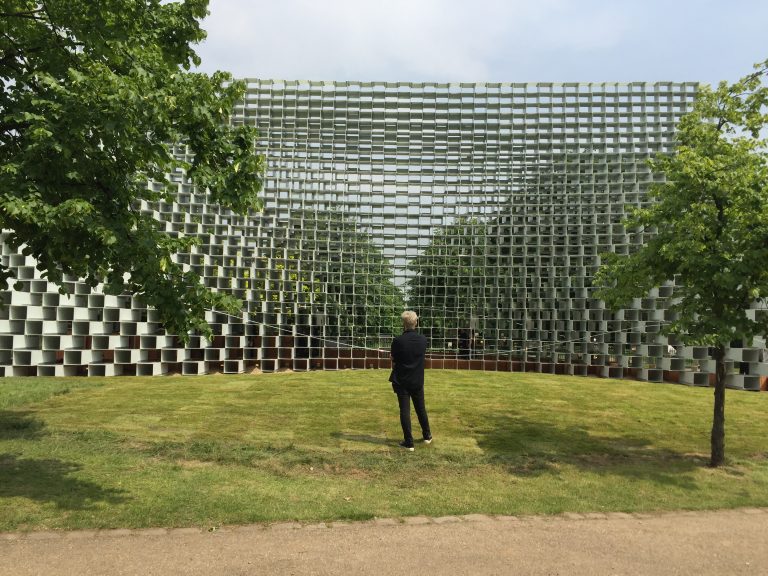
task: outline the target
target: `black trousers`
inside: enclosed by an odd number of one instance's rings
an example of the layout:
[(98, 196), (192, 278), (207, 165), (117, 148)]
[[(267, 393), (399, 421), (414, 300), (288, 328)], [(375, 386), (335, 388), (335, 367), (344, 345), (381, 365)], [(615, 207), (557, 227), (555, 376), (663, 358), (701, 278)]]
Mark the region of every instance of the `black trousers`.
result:
[(401, 389), (397, 391), (398, 402), (400, 411), (400, 419), (405, 443), (411, 446), (414, 442), (412, 432), (410, 406), (412, 400), (424, 438), (430, 438), (431, 434), (424, 398), (424, 387), (415, 390)]

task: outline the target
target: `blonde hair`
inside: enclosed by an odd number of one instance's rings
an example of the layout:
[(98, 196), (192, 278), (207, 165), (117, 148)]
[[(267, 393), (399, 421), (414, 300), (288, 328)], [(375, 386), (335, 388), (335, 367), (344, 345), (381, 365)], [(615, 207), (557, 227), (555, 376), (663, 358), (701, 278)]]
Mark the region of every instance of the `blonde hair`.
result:
[(418, 321), (418, 317), (416, 313), (410, 310), (402, 313), (401, 317), (404, 329), (407, 330), (411, 329), (415, 329)]

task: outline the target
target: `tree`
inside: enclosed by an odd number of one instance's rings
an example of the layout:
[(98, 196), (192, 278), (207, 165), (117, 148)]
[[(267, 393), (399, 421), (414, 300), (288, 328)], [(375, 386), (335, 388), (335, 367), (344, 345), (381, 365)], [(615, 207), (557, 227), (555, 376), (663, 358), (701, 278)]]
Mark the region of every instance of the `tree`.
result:
[[(232, 124), (231, 112), (246, 86), (220, 71), (210, 76), (189, 71), (199, 60), (191, 46), (206, 37), (199, 22), (207, 13), (207, 0), (163, 1), (159, 0), (0, 0), (0, 76), (4, 89), (0, 95), (0, 227), (8, 232), (6, 242), (36, 259), (42, 276), (62, 288), (64, 274), (83, 278), (92, 288), (102, 283), (105, 293), (132, 292), (157, 309), (166, 328), (185, 337), (190, 329), (209, 334), (204, 311), (217, 306), (233, 312), (241, 307), (233, 297), (205, 290), (196, 274), (171, 261), (174, 253), (189, 248), (195, 239), (171, 236), (159, 230), (155, 221), (137, 208), (141, 200), (171, 200), (179, 187), (168, 175), (185, 171), (199, 189), (208, 189), (212, 200), (241, 213), (258, 206), (265, 162), (255, 151), (255, 130), (250, 126)], [(12, 272), (0, 263), (0, 288), (7, 288)]]
[(725, 350), (731, 341), (738, 339), (749, 341), (753, 336), (768, 334), (768, 319), (764, 316), (748, 317), (747, 310), (756, 305), (764, 305), (768, 296), (768, 168), (765, 133), (768, 90), (764, 83), (768, 69), (768, 61), (756, 66), (756, 72), (731, 85), (722, 81), (715, 90), (703, 86), (691, 112), (683, 117), (678, 127), (676, 150), (672, 154), (658, 157), (650, 163), (653, 170), (665, 176), (665, 182), (652, 188), (650, 205), (632, 211), (626, 221), (628, 229), (655, 231), (655, 237), (630, 256), (607, 254), (594, 282), (601, 288), (598, 294), (610, 307), (617, 308), (668, 280), (674, 280), (676, 285), (670, 309), (676, 316), (665, 328), (666, 333), (679, 335), (682, 342), (710, 346), (716, 367), (710, 465), (714, 467), (724, 463), (725, 415)]
[(394, 284), (392, 265), (368, 234), (360, 230), (356, 222), (340, 213), (330, 212), (313, 212), (302, 215), (295, 211), (291, 217), (306, 223), (313, 222), (312, 226), (297, 226), (285, 225), (286, 234), (284, 238), (275, 241), (269, 257), (276, 262), (274, 269), (256, 272), (269, 278), (255, 278), (254, 287), (260, 301), (270, 302), (273, 309), (280, 314), (281, 324), (310, 328), (310, 316), (324, 316), (326, 336), (351, 340), (369, 347), (379, 347), (379, 338), (386, 334), (389, 339), (401, 326), (400, 315), (405, 308), (402, 291)]
[(402, 326), (400, 316), (405, 307), (405, 301), (401, 289), (395, 284), (392, 264), (372, 239), (370, 234), (361, 231), (355, 221), (339, 214), (330, 213), (317, 215), (314, 238), (307, 238), (304, 245), (312, 254), (311, 269), (316, 282), (321, 288), (315, 304), (323, 304), (326, 314), (335, 319), (335, 325), (331, 322), (327, 323), (331, 332), (343, 337), (354, 338), (369, 347), (379, 347), (379, 339), (384, 335), (391, 336), (398, 333)]
[(433, 341), (438, 340), (452, 341), (460, 331), (469, 330), (473, 317), (484, 319), (497, 317), (500, 295), (508, 296), (504, 290), (504, 279), (499, 278), (500, 249), (495, 236), (489, 234), (489, 224), (476, 218), (460, 217), (453, 223), (435, 231), (428, 247), (407, 266), (414, 274), (408, 281), (408, 305), (419, 313), (421, 327)]

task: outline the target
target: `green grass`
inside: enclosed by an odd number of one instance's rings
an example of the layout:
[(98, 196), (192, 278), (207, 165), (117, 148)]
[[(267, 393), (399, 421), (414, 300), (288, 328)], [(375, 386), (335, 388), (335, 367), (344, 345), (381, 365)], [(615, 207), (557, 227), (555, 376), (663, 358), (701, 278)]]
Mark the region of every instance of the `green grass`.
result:
[(768, 394), (728, 391), (726, 411), (727, 467), (707, 468), (712, 405), (712, 390), (671, 385), (533, 374), (430, 371), (427, 376), (427, 404), (436, 442), (408, 454), (397, 447), (400, 435), (396, 401), (383, 370), (234, 376), (83, 379), (0, 379), (0, 530), (23, 530), (159, 526), (202, 526), (286, 520), (312, 521), (417, 515), (486, 514), (546, 514), (600, 511), (643, 511), (768, 506)]

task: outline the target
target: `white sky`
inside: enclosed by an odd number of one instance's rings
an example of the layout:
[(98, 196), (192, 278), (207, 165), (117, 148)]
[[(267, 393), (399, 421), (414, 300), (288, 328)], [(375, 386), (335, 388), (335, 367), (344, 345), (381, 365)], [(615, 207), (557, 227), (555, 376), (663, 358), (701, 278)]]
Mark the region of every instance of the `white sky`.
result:
[(315, 80), (438, 81), (494, 82), (703, 81), (734, 80), (749, 73), (753, 64), (768, 59), (768, 0), (210, 0), (210, 15), (203, 23), (209, 38), (198, 47), (203, 71), (228, 70), (238, 77)]

